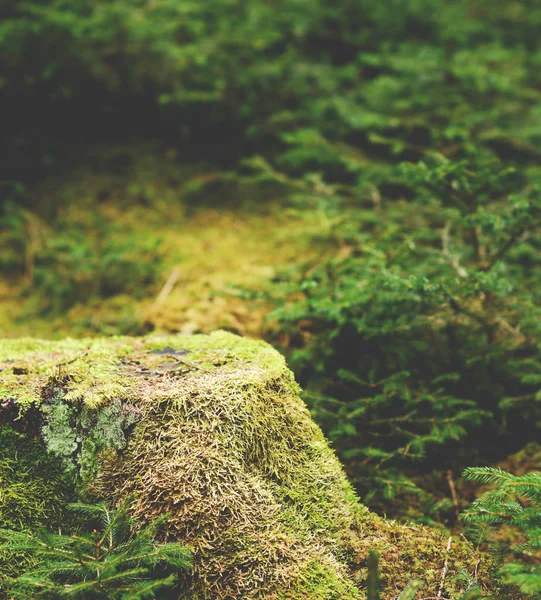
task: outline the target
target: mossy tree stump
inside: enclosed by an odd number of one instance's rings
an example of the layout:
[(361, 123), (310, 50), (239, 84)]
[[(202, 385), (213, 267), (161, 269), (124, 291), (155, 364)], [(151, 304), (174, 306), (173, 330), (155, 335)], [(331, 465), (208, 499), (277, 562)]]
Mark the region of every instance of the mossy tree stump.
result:
[(141, 522), (169, 512), (166, 537), (190, 544), (196, 553), (193, 571), (177, 595), (182, 598), (213, 599), (353, 600), (365, 597), (366, 555), (372, 547), (381, 553), (382, 598), (395, 599), (413, 577), (425, 580), (421, 597), (457, 598), (470, 577), (483, 587), (490, 579), (489, 567), (467, 543), (448, 539), (444, 533), (419, 526), (405, 527), (375, 516), (358, 501), (334, 454), (299, 397), (299, 389), (282, 356), (266, 344), (221, 332), (210, 335), (99, 339), (53, 342), (26, 339), (0, 342), (0, 417), (4, 425), (40, 441), (55, 465), (59, 462), (76, 483), (79, 496), (104, 498), (115, 504), (131, 494), (133, 512)]

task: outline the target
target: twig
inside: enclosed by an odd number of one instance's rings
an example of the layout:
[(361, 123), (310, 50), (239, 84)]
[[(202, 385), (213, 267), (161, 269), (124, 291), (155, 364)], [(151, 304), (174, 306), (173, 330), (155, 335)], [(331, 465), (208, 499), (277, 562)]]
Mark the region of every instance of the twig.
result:
[[(450, 600), (449, 598), (445, 598), (438, 596), (434, 596), (430, 597), (425, 597), (418, 599), (421, 600)], [(400, 596), (401, 595), (395, 595), (397, 596), (393, 596), (392, 600), (399, 600)]]
[(442, 247), (442, 252), (444, 256), (457, 272), (460, 277), (467, 277), (468, 275), (467, 271), (460, 265), (458, 259), (451, 255), (449, 248), (449, 235), (451, 227), (450, 221), (449, 220), (441, 231)]
[(376, 211), (380, 211), (381, 209), (382, 202), (380, 193), (378, 189), (375, 185), (371, 185), (371, 197), (373, 204), (374, 208)]
[(491, 323), (482, 318), (481, 316), (467, 309), (460, 305), (454, 297), (449, 295), (448, 297), (449, 303), (452, 309), (457, 313), (461, 313), (473, 319), (479, 323), (485, 330), (489, 341), (493, 341), (496, 330), (494, 324)]
[(509, 332), (517, 338), (519, 343), (522, 343), (528, 339), (521, 333), (519, 327), (513, 327), (505, 320), (501, 317), (497, 317), (496, 321), (501, 324), (502, 328)]
[(60, 369), (60, 368), (73, 363), (82, 358), (83, 358), (89, 354), (90, 350), (87, 350), (87, 351), (81, 354), (70, 360), (62, 362), (57, 364), (56, 367)]
[(449, 537), (448, 539), (445, 557), (445, 560), (440, 579), (439, 589), (438, 590), (437, 599), (442, 599), (442, 594), (445, 578), (447, 574), (448, 568), (448, 556), (451, 546), (452, 541), (452, 537)]
[(480, 268), (482, 271), (487, 272), (491, 270), (500, 259), (504, 257), (507, 252), (517, 243), (521, 242), (523, 236), (529, 234), (525, 227), (523, 227), (513, 234), (510, 238), (492, 257), (489, 263)]
[[(189, 367), (195, 369), (204, 371), (208, 371), (208, 369), (207, 369), (187, 360), (180, 358), (177, 356), (173, 354), (166, 354), (165, 356), (174, 360), (178, 363)], [(176, 366), (175, 369), (177, 368)]]
[(454, 483), (452, 476), (452, 471), (447, 469), (446, 475), (446, 479), (448, 483), (450, 490), (453, 503), (455, 510), (456, 517), (458, 518), (460, 512), (458, 500)]
[(481, 228), (478, 226), (474, 226), (471, 231), (472, 233), (475, 258), (477, 265), (480, 269), (483, 269), (484, 262), (485, 256), (485, 252), (484, 248), (481, 244)]
[(176, 357), (173, 357), (176, 361), (186, 366), (199, 370), (206, 370), (194, 363), (179, 358), (175, 356)]
[(168, 278), (157, 297), (153, 305), (161, 304), (167, 297), (171, 292), (177, 283), (180, 276), (181, 272), (180, 268), (175, 267)]

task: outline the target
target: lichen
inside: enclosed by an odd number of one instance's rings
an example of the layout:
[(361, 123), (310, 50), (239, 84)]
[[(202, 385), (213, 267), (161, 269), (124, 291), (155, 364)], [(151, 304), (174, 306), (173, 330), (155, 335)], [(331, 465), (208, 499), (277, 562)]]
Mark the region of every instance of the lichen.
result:
[(116, 399), (111, 400), (108, 404), (96, 407), (78, 402), (69, 401), (61, 388), (53, 388), (52, 393), (47, 401), (42, 402), (41, 407), (43, 422), (40, 433), (48, 451), (53, 455), (62, 459), (65, 469), (69, 472), (76, 472), (83, 484), (97, 476), (99, 472), (99, 457), (102, 452), (109, 449), (121, 450), (126, 446), (128, 433), (139, 417), (139, 412), (134, 406)]
[[(243, 339), (223, 331), (211, 335), (150, 337), (138, 339), (119, 338), (37, 345), (28, 357), (25, 351), (17, 352), (17, 342), (8, 342), (11, 348), (0, 353), (0, 368), (24, 364), (28, 385), (40, 391), (44, 423), (43, 436), (50, 449), (74, 462), (85, 476), (86, 492), (117, 503), (132, 495), (132, 511), (141, 523), (169, 512), (165, 537), (190, 545), (195, 551), (194, 569), (181, 598), (202, 600), (257, 599), (296, 600), (364, 599), (367, 552), (374, 547), (381, 555), (382, 598), (397, 597), (412, 577), (424, 579), (423, 596), (460, 597), (462, 572), (488, 588), (491, 576), (490, 564), (468, 544), (455, 539), (448, 550), (448, 539), (443, 532), (420, 526), (405, 526), (377, 517), (360, 504), (337, 459), (299, 397), (299, 389), (282, 356), (263, 342)], [(63, 361), (62, 374), (33, 369), (33, 359), (42, 365)], [(125, 421), (126, 409), (134, 419)], [(447, 564), (443, 585), (441, 574)]]

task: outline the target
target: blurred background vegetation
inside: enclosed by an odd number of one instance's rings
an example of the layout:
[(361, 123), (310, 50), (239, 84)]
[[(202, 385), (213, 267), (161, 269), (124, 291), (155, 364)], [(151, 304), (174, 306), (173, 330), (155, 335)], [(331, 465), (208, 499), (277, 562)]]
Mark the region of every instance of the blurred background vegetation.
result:
[(45, 337), (209, 331), (219, 327), (268, 340), (288, 356), (314, 417), (331, 440), (364, 502), (382, 514), (450, 527), (461, 527), (457, 517), (481, 489), (459, 477), (465, 466), (499, 465), (520, 475), (541, 468), (540, 240), (541, 192), (541, 4), (534, 0), (31, 0), (0, 0), (0, 107), (3, 116), (0, 185), (0, 335)]

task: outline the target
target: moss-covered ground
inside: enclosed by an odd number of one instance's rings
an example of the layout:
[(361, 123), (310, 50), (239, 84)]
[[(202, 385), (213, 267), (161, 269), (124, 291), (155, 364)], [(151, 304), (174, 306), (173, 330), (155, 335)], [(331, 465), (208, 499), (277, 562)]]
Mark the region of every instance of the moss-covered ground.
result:
[(0, 282), (0, 337), (38, 336), (47, 339), (119, 334), (138, 335), (148, 331), (193, 333), (221, 328), (261, 337), (267, 310), (263, 302), (247, 302), (234, 288), (264, 290), (280, 270), (314, 260), (329, 248), (325, 217), (317, 212), (295, 211), (285, 207), (280, 189), (228, 182), (225, 172), (209, 171), (205, 165), (180, 166), (173, 153), (145, 146), (141, 147), (95, 148), (70, 175), (49, 180), (32, 191), (36, 212), (20, 211), (12, 217), (18, 220), (20, 239), (14, 244), (12, 237), (0, 238), (0, 257), (6, 264)]
[(474, 583), (490, 593), (495, 592), (489, 561), (460, 539), (449, 539), (444, 532), (419, 526), (405, 526), (376, 516), (359, 503), (334, 454), (299, 397), (299, 389), (282, 356), (264, 342), (242, 338), (224, 331), (210, 335), (68, 340), (61, 342), (46, 342), (30, 339), (1, 342), (0, 367), (5, 384), (0, 391), (3, 418), (42, 439), (49, 451), (63, 461), (68, 472), (82, 475), (81, 493), (118, 502), (132, 495), (132, 512), (143, 522), (168, 512), (167, 537), (191, 545), (195, 551), (194, 568), (182, 592), (182, 598), (213, 599), (353, 600), (363, 598), (366, 586), (366, 555), (371, 548), (380, 551), (383, 599), (396, 598), (412, 578), (423, 579), (422, 597), (459, 598), (461, 590)]

